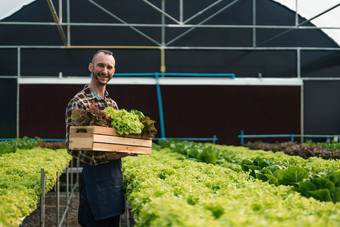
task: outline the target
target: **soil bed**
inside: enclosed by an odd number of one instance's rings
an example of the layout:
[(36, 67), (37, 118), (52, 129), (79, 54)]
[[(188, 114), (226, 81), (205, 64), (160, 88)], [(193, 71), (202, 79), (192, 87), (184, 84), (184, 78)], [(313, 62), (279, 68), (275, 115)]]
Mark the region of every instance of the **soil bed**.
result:
[[(57, 205), (56, 198), (56, 192), (52, 191), (46, 194), (45, 202), (45, 227), (51, 227), (56, 226), (56, 203)], [(74, 193), (69, 207), (67, 221), (65, 217), (65, 219), (62, 226), (76, 227), (80, 227), (77, 220), (79, 200), (79, 193)], [(25, 218), (21, 226), (24, 227), (40, 227), (40, 206), (35, 211)], [(60, 192), (60, 200), (59, 205), (60, 203), (59, 213), (60, 215), (59, 220), (61, 220), (63, 214), (66, 206), (66, 192)], [(129, 219), (126, 217), (128, 216), (126, 211), (125, 214), (121, 216), (121, 227), (133, 226), (133, 220), (130, 215)], [(127, 219), (131, 222), (127, 223)], [(65, 223), (68, 222), (68, 225)]]

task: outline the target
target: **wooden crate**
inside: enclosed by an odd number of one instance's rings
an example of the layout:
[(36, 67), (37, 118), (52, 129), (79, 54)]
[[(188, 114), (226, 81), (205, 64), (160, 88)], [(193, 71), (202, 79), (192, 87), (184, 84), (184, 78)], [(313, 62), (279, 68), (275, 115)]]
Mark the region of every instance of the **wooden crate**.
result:
[(70, 126), (69, 149), (74, 150), (102, 151), (109, 152), (128, 152), (138, 154), (151, 154), (152, 138), (145, 135), (136, 135), (132, 134), (128, 135), (119, 135), (115, 129), (110, 127), (94, 126)]

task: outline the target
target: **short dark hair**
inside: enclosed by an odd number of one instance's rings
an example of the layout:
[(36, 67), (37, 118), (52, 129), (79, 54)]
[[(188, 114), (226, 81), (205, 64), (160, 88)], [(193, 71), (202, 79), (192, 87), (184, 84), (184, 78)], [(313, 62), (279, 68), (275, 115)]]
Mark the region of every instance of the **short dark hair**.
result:
[(113, 52), (108, 50), (99, 50), (93, 55), (92, 60), (92, 64), (94, 61), (94, 60), (98, 54), (103, 53), (107, 55), (109, 55), (113, 56)]

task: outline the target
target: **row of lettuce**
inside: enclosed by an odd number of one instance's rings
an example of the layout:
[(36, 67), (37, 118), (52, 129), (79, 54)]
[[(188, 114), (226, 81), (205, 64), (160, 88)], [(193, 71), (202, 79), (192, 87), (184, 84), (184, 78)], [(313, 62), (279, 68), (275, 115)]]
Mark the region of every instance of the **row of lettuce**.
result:
[(175, 151), (184, 154), (189, 158), (210, 163), (218, 163), (223, 165), (225, 162), (238, 164), (243, 171), (249, 172), (251, 176), (275, 185), (289, 185), (294, 186), (296, 191), (307, 197), (313, 197), (321, 201), (327, 201), (340, 202), (340, 171), (332, 171), (340, 169), (325, 170), (325, 167), (321, 167), (321, 170), (316, 170), (314, 166), (318, 163), (323, 166), (327, 166), (328, 163), (332, 163), (332, 161), (327, 162), (326, 160), (314, 158), (308, 160), (313, 162), (313, 167), (306, 168), (305, 164), (305, 160), (297, 156), (292, 156), (285, 158), (282, 157), (283, 153), (274, 156), (272, 152), (257, 151), (253, 151), (250, 158), (248, 154), (238, 155), (245, 152), (242, 148), (237, 148), (229, 149), (224, 146), (214, 146), (200, 143), (186, 142), (178, 142), (169, 140), (159, 142), (164, 147), (170, 147)]
[(340, 150), (340, 142), (339, 142), (335, 140), (332, 141), (327, 143), (321, 142), (313, 142), (312, 140), (308, 140), (303, 144), (310, 145), (318, 145), (324, 148), (330, 149), (333, 150)]
[(319, 157), (325, 159), (340, 159), (340, 143), (335, 141), (328, 143), (315, 142), (308, 140), (304, 143), (300, 144), (296, 142), (267, 143), (261, 141), (253, 142), (249, 142), (242, 145), (255, 150), (269, 150), (275, 152), (283, 152), (288, 155), (299, 156), (303, 158), (307, 159), (311, 157)]
[(22, 137), (24, 138), (16, 138), (12, 140), (8, 140), (2, 141), (0, 143), (0, 156), (7, 153), (14, 153), (19, 149), (30, 149), (34, 148), (37, 144), (42, 142), (42, 139), (38, 137), (32, 138), (26, 137)]
[(40, 183), (41, 179), (41, 168), (43, 168), (45, 173), (46, 192), (52, 189), (56, 181), (56, 172), (62, 172), (64, 168), (68, 166), (71, 156), (67, 153), (65, 149), (55, 150), (43, 148), (35, 147), (38, 142), (41, 142), (39, 138), (30, 139), (28, 138), (23, 138), (12, 141), (0, 142), (0, 227), (17, 226), (22, 222), (21, 218), (27, 216), (37, 208), (41, 191)]
[(44, 141), (40, 138), (38, 137), (30, 138), (26, 136), (25, 137), (19, 138), (15, 138), (11, 140), (5, 140), (0, 142), (0, 156), (4, 154), (10, 153), (14, 153), (19, 149), (23, 149), (25, 150), (32, 149), (35, 147), (39, 147), (53, 149), (53, 150), (66, 148), (66, 143), (64, 142), (50, 142)]
[[(153, 155), (124, 158), (123, 164), (124, 170), (124, 187), (126, 191), (127, 202), (132, 210), (137, 226), (234, 226), (238, 225), (253, 226), (273, 225), (278, 226), (294, 225), (305, 226), (335, 226), (340, 225), (340, 207), (339, 203), (340, 183), (340, 160), (325, 160), (318, 158), (303, 159), (295, 156), (288, 156), (281, 152), (274, 153), (240, 147), (167, 140), (153, 146)], [(17, 225), (22, 217), (26, 216), (36, 209), (41, 191), (40, 186), (40, 169), (45, 168), (47, 192), (53, 187), (56, 179), (56, 171), (61, 172), (68, 164), (71, 158), (64, 149), (55, 151), (50, 149), (36, 148), (30, 149), (40, 142), (38, 138), (29, 140), (25, 138), (12, 142), (16, 148), (23, 148), (31, 150), (18, 149), (14, 151), (10, 149), (0, 154), (0, 227), (5, 226)]]
[(124, 172), (124, 185), (126, 192), (127, 202), (131, 208), (137, 226), (279, 226), (340, 226), (340, 205), (339, 201), (340, 183), (340, 161), (315, 158), (304, 159), (299, 157), (286, 155), (281, 152), (274, 153), (259, 150), (255, 151), (244, 147), (238, 147), (168, 140), (159, 141), (159, 145), (154, 145), (153, 154), (149, 156), (130, 157), (124, 158), (123, 164)]

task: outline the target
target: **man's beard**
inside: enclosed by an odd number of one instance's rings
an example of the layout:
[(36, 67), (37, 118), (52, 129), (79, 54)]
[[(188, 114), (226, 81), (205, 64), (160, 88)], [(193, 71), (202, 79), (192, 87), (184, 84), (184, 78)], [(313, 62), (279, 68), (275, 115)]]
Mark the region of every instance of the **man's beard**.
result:
[[(95, 80), (97, 83), (98, 84), (102, 86), (104, 86), (108, 84), (108, 82), (112, 79), (108, 76), (103, 74), (97, 73), (96, 74), (93, 70), (93, 75)], [(98, 78), (98, 77), (107, 78), (108, 78), (107, 82), (105, 83), (101, 82)]]

